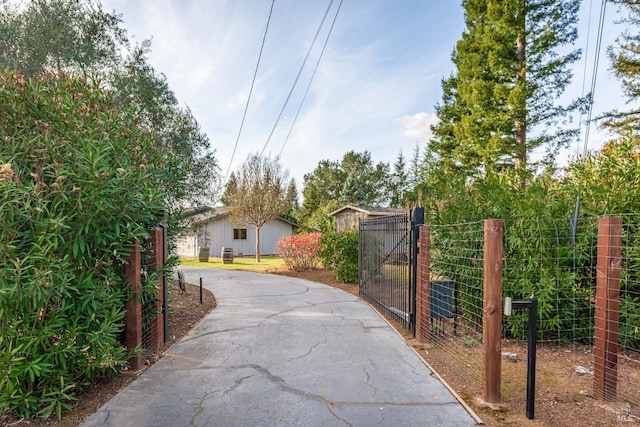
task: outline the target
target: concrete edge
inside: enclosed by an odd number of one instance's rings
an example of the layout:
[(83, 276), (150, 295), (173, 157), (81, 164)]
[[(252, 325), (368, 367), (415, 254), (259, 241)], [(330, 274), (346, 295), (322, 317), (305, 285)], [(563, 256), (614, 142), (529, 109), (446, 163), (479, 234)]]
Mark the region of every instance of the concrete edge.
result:
[(407, 343), (405, 339), (389, 321), (386, 317), (370, 304), (366, 302), (393, 330), (404, 341), (406, 346), (410, 348), (429, 369), (432, 373), (445, 387), (463, 407), (476, 422), (478, 425), (482, 425), (486, 424), (482, 420), (476, 413), (458, 394), (437, 372), (424, 358), (417, 350)]

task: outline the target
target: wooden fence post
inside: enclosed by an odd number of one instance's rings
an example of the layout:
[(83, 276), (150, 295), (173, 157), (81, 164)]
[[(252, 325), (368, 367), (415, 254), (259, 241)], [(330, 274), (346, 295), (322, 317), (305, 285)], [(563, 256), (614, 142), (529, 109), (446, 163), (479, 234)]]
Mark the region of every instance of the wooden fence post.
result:
[(596, 293), (594, 368), (594, 394), (596, 399), (611, 401), (616, 399), (617, 393), (617, 368), (619, 340), (619, 318), (622, 234), (622, 219), (618, 217), (605, 217), (599, 219), (598, 228), (598, 239)]
[[(156, 287), (156, 313), (155, 317), (151, 322), (151, 333), (150, 342), (151, 348), (160, 349), (164, 344), (164, 325), (163, 312), (164, 292), (163, 288), (164, 282), (163, 274), (158, 275), (158, 284)], [(164, 247), (163, 230), (159, 228), (154, 228), (150, 230), (151, 238), (151, 253), (150, 268), (159, 271), (164, 267)]]
[[(126, 343), (128, 350), (133, 350), (142, 346), (142, 318), (141, 295), (141, 254), (139, 241), (135, 241), (133, 245), (133, 250), (126, 259), (125, 268), (125, 277), (130, 286), (131, 294), (126, 304), (126, 317), (125, 321)], [(142, 353), (138, 352), (129, 359), (129, 363), (132, 369), (137, 370), (142, 367)]]
[(431, 333), (430, 328), (430, 269), (429, 265), (430, 257), (430, 227), (427, 225), (421, 225), (420, 238), (418, 246), (417, 275), (416, 306), (416, 337), (419, 343), (424, 344), (428, 342)]
[(483, 307), (483, 354), (484, 358), (483, 387), (483, 399), (489, 403), (499, 403), (501, 399), (501, 344), (502, 322), (502, 268), (503, 246), (502, 242), (503, 230), (502, 219), (489, 219), (484, 221), (484, 284)]

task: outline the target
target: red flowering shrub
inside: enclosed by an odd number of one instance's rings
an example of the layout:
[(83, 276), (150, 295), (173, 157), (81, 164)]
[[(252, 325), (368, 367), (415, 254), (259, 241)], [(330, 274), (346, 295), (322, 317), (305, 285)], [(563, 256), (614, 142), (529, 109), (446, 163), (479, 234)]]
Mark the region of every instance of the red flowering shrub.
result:
[(317, 232), (294, 235), (286, 238), (280, 238), (276, 244), (277, 253), (282, 257), (288, 269), (294, 271), (303, 271), (315, 269), (318, 263), (318, 244), (321, 234)]

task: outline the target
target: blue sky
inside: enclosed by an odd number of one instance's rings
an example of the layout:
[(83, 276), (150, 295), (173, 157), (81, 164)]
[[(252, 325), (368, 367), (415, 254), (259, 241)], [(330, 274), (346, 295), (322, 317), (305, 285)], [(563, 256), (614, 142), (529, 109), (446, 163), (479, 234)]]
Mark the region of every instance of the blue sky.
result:
[[(440, 80), (453, 71), (450, 55), (464, 28), (462, 8), (458, 0), (344, 0), (325, 52), (291, 136), (282, 150), (283, 144), (308, 83), (339, 1), (335, 0), (286, 109), (264, 153), (281, 154), (281, 163), (297, 181), (301, 190), (303, 174), (311, 172), (323, 159), (338, 160), (349, 150), (370, 151), (375, 162), (383, 161), (393, 164), (400, 150), (409, 158), (417, 142), (423, 148), (429, 137), (429, 125), (435, 122), (434, 107), (441, 99)], [(257, 77), (242, 133), (232, 163), (231, 158), (256, 64), (271, 2), (266, 0), (102, 0), (104, 10), (120, 13), (132, 41), (152, 40), (151, 63), (157, 71), (164, 73), (181, 103), (189, 107), (209, 137), (224, 176), (230, 164), (232, 171), (238, 168), (249, 153), (262, 151), (330, 0), (276, 0)], [(595, 114), (624, 106), (619, 83), (610, 77), (609, 64), (603, 49), (595, 98)], [(580, 39), (576, 46), (585, 49), (589, 8), (593, 8), (587, 74), (587, 89), (590, 84), (599, 2), (584, 0), (581, 12)], [(611, 44), (622, 28), (613, 24), (616, 9), (608, 5), (604, 46)], [(575, 68), (575, 82), (568, 92), (568, 97), (581, 94), (585, 63), (581, 61)], [(608, 136), (602, 131), (592, 127), (589, 148), (599, 148)], [(575, 146), (559, 155), (560, 164), (576, 152)]]

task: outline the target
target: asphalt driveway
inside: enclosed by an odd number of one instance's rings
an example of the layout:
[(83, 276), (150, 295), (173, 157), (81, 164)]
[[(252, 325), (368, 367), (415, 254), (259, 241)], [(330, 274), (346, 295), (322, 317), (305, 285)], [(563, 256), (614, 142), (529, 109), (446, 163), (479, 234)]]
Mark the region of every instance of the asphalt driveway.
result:
[(477, 423), (389, 324), (367, 304), (352, 295), (325, 285), (289, 277), (223, 270), (181, 267), (188, 282), (196, 284), (201, 276), (204, 286), (216, 295), (218, 307), (167, 352), (165, 356), (88, 419), (82, 426), (428, 426), (471, 426)]

